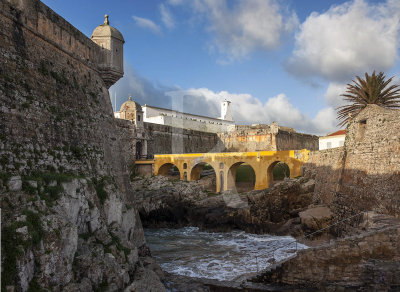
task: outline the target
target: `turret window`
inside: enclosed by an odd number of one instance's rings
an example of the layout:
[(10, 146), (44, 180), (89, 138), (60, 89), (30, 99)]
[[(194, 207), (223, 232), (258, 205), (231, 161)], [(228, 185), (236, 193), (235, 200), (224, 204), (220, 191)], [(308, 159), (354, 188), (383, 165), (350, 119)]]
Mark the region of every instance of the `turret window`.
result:
[(139, 116), (138, 114), (138, 120), (140, 123), (141, 118), (140, 114)]

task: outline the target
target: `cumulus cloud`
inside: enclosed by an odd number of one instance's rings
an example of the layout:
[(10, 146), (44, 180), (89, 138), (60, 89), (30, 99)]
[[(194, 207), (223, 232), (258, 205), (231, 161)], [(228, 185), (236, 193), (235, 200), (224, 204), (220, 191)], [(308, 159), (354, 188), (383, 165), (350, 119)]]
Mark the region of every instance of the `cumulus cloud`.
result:
[(335, 110), (331, 107), (321, 110), (313, 119), (303, 114), (295, 107), (291, 103), (285, 94), (281, 94), (270, 98), (264, 103), (257, 98), (249, 94), (242, 94), (230, 93), (226, 91), (215, 92), (206, 88), (195, 88), (184, 90), (180, 89), (165, 93), (172, 98), (172, 103), (176, 110), (215, 117), (220, 117), (220, 103), (226, 99), (231, 101), (231, 108), (236, 124), (253, 124), (258, 123), (265, 124), (269, 124), (274, 121), (283, 126), (294, 127), (297, 131), (324, 135), (329, 132), (333, 132), (336, 128), (337, 123)]
[(313, 126), (314, 125), (316, 134), (325, 135), (331, 133), (337, 130), (338, 130), (338, 120), (336, 119), (337, 115), (336, 111), (335, 109), (331, 107), (327, 107), (320, 110), (317, 114), (312, 121)]
[(355, 0), (341, 5), (333, 6), (325, 13), (319, 14), (314, 12), (304, 21), (295, 37), (295, 48), (292, 55), (287, 62), (288, 71), (298, 76), (321, 76), (330, 81), (343, 82), (357, 75), (374, 70), (387, 70), (394, 65), (398, 56), (400, 23), (400, 2), (396, 0), (389, 0), (385, 3), (369, 4), (362, 0)]
[(170, 5), (189, 5), (198, 17), (206, 20), (206, 26), (208, 30), (214, 34), (212, 49), (215, 47), (219, 52), (228, 57), (228, 61), (244, 58), (249, 54), (257, 49), (268, 50), (276, 49), (279, 45), (284, 34), (291, 31), (298, 26), (298, 19), (296, 13), (280, 6), (276, 0), (243, 0), (229, 1), (229, 6), (227, 0), (205, 0), (185, 1), (169, 0)]
[(110, 88), (110, 95), (114, 107), (114, 96), (116, 93), (117, 99), (117, 109), (119, 109), (122, 103), (126, 101), (131, 93), (134, 100), (143, 105), (145, 104), (172, 109), (178, 111), (207, 116), (218, 118), (220, 116), (221, 102), (225, 100), (230, 100), (232, 112), (236, 124), (253, 124), (258, 123), (265, 124), (269, 124), (274, 121), (283, 126), (292, 127), (297, 131), (322, 135), (336, 130), (337, 123), (335, 110), (331, 107), (324, 108), (313, 118), (303, 114), (293, 105), (285, 94), (281, 94), (268, 98), (265, 103), (250, 94), (244, 93), (233, 93), (226, 91), (222, 91), (216, 92), (207, 88), (198, 88), (182, 89), (178, 87), (170, 87), (157, 85), (144, 78), (134, 71), (130, 64), (125, 63), (125, 76), (118, 82)]
[(173, 29), (175, 26), (175, 22), (172, 15), (168, 8), (163, 4), (160, 4), (159, 9), (160, 9), (161, 19), (164, 25), (169, 29)]
[(161, 30), (159, 26), (152, 21), (152, 20), (136, 16), (132, 16), (132, 17), (137, 25), (142, 28), (147, 29), (157, 34), (161, 34)]
[(345, 93), (347, 88), (347, 84), (343, 83), (331, 82), (333, 83), (330, 83), (325, 94), (325, 99), (329, 105), (336, 108), (345, 104), (345, 101), (343, 100), (343, 96), (340, 96)]

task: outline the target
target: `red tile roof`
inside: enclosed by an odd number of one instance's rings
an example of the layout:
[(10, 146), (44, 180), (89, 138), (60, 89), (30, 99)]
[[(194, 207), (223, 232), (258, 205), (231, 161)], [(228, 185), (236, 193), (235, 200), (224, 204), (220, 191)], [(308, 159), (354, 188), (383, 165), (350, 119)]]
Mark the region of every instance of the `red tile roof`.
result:
[(345, 135), (346, 134), (346, 130), (341, 130), (337, 131), (326, 136), (332, 136), (341, 135)]

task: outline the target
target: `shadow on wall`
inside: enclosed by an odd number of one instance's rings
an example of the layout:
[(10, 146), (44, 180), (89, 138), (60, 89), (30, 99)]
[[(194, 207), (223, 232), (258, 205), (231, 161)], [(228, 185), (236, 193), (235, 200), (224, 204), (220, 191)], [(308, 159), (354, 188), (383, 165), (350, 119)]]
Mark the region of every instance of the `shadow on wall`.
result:
[(329, 205), (334, 212), (338, 219), (342, 218), (346, 218), (361, 211), (372, 211), (397, 217), (400, 217), (400, 172), (396, 172), (380, 174), (369, 174), (365, 171), (360, 170), (328, 166), (318, 166), (312, 163), (304, 165), (303, 172), (304, 177), (315, 179), (314, 202)]

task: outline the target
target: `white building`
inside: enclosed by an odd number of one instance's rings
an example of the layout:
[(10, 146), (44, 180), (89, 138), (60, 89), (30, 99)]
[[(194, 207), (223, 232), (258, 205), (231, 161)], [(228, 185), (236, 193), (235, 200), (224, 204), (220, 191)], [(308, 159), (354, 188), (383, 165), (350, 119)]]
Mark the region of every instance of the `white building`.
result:
[[(124, 106), (127, 102), (122, 106), (120, 111), (113, 113), (116, 118), (137, 120), (142, 118), (143, 122), (158, 124), (199, 131), (217, 133), (222, 132), (226, 132), (229, 126), (234, 125), (234, 123), (230, 107), (230, 101), (226, 101), (221, 102), (221, 118), (216, 118), (180, 112), (178, 111), (147, 105), (143, 105), (140, 110), (143, 111), (132, 115), (132, 117), (128, 117), (128, 113), (125, 113), (125, 108)], [(130, 102), (135, 104), (135, 108), (139, 108), (138, 103), (134, 102), (130, 98)]]
[(339, 147), (344, 146), (345, 138), (346, 134), (346, 130), (340, 130), (333, 133), (323, 137), (319, 137), (319, 150), (321, 150)]

